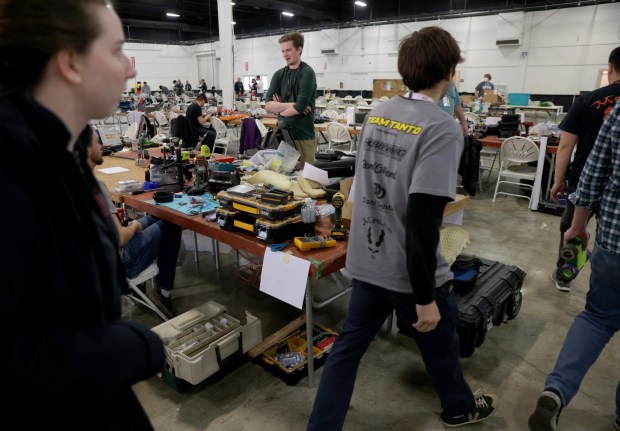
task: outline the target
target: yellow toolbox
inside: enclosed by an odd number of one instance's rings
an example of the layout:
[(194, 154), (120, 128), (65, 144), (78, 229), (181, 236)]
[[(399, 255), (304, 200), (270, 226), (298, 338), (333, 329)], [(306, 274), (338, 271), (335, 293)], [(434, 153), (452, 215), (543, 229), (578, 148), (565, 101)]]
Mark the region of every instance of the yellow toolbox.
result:
[(261, 201), (261, 194), (253, 194), (244, 196), (231, 193), (224, 191), (220, 191), (217, 196), (221, 206), (227, 209), (241, 211), (257, 217), (276, 221), (300, 214), (303, 200), (298, 198), (293, 198), (290, 202), (283, 204), (274, 204)]

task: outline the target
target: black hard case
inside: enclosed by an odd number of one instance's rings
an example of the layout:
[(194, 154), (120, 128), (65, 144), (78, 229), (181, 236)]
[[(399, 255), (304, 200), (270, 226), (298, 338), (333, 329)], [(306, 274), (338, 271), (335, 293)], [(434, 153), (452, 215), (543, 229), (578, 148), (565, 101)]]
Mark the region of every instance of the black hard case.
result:
[(515, 318), (520, 310), (522, 299), (521, 289), (526, 273), (519, 267), (481, 258), (482, 264), (478, 277), (474, 286), (470, 288), (456, 288), (454, 291), (457, 301), (460, 315), (457, 330), (460, 341), (460, 355), (464, 358), (472, 356), (476, 348), (481, 346), (485, 339), (487, 332), (492, 328)]

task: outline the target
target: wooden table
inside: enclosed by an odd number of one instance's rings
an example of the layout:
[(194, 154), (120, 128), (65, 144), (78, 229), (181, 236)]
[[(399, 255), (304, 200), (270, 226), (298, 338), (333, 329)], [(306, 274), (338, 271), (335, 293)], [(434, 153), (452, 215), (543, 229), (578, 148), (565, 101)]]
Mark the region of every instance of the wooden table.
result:
[[(243, 232), (222, 230), (216, 222), (210, 222), (200, 215), (190, 216), (164, 206), (157, 206), (152, 199), (152, 191), (139, 195), (124, 195), (124, 204), (196, 232), (229, 245), (236, 249), (243, 250), (257, 256), (263, 256), (268, 245), (267, 243), (258, 239), (255, 235)], [(312, 292), (311, 279), (318, 279), (334, 274), (345, 266), (346, 254), (348, 241), (338, 242), (335, 247), (304, 252), (291, 245), (284, 250), (299, 258), (311, 261), (306, 287), (305, 298), (306, 329), (308, 346), (312, 345), (313, 327), (313, 304), (317, 304), (314, 300)], [(314, 387), (314, 361), (312, 349), (308, 350), (308, 387)], [(318, 306), (322, 306), (343, 296), (351, 290), (351, 286), (342, 286), (339, 291), (320, 302)]]
[[(149, 165), (142, 167), (136, 166), (134, 159), (123, 158), (112, 156), (103, 157), (104, 163), (101, 165), (96, 167), (94, 171), (95, 177), (103, 182), (107, 187), (111, 197), (114, 202), (121, 204), (124, 202), (124, 198), (126, 194), (115, 191), (118, 186), (118, 181), (135, 180), (140, 183), (144, 182), (145, 178), (145, 172)], [(128, 171), (110, 174), (107, 174), (100, 171), (102, 169), (110, 168), (113, 167), (119, 167), (127, 169)]]

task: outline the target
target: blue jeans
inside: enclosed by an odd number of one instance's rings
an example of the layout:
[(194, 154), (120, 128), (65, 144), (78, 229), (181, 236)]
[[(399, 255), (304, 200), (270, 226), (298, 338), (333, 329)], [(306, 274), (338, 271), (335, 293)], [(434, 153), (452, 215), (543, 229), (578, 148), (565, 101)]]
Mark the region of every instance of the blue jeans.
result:
[(142, 225), (143, 229), (130, 240), (121, 250), (121, 258), (127, 277), (132, 278), (139, 274), (157, 259), (159, 272), (155, 280), (158, 287), (169, 291), (173, 289), (176, 269), (176, 264), (180, 248), (182, 227), (148, 215), (138, 220)]
[[(585, 310), (577, 316), (568, 332), (553, 371), (547, 378), (545, 382), (545, 389), (553, 389), (559, 393), (564, 406), (568, 405), (578, 390), (582, 380), (589, 369), (595, 362), (603, 349), (616, 332), (620, 329), (620, 254), (614, 253), (595, 245), (591, 258), (591, 267), (590, 288), (586, 298)], [(620, 419), (620, 381), (616, 391), (616, 416)]]
[[(319, 387), (307, 429), (320, 431), (341, 430), (346, 417), (352, 394), (359, 363), (370, 343), (394, 308), (409, 328), (417, 319), (413, 295), (390, 291), (381, 287), (353, 279), (353, 288), (346, 321), (330, 352), (323, 371)], [(411, 328), (411, 333), (420, 348), (423, 360), (440, 399), (444, 416), (456, 416), (474, 411), (474, 399), (470, 388), (464, 379), (459, 356), (459, 341), (456, 329), (459, 314), (456, 301), (450, 290), (450, 283), (447, 283), (436, 289), (436, 303), (442, 316), (436, 330), (426, 333), (421, 333)]]

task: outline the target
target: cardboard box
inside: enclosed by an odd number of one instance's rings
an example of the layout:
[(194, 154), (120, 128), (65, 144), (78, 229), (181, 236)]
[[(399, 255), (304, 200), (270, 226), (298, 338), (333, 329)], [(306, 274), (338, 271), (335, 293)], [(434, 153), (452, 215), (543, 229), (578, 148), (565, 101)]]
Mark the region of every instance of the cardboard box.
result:
[(483, 97), (483, 102), (488, 103), (503, 103), (503, 99), (500, 95), (496, 94), (494, 94), (493, 90), (488, 90), (490, 91), (485, 91), (485, 93)]
[(461, 96), (460, 96), (462, 104), (464, 106), (474, 101), (474, 96), (472, 95), (463, 95)]
[(350, 226), (351, 217), (353, 208), (353, 204), (351, 200), (349, 200), (349, 196), (352, 192), (352, 189), (354, 177), (349, 177), (340, 182), (340, 191), (344, 194), (346, 199), (345, 204), (342, 209), (343, 224), (347, 228), (351, 227)]

